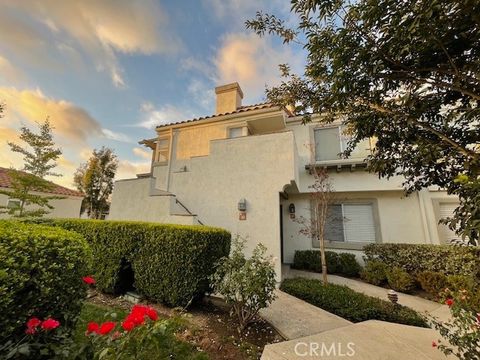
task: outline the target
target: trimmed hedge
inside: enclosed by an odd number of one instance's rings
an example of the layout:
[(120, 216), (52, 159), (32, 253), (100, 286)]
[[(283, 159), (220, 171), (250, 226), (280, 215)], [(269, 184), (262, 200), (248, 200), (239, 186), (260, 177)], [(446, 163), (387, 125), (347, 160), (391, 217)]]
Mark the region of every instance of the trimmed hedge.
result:
[(400, 267), (412, 275), (416, 273), (425, 271), (440, 272), (446, 275), (465, 275), (480, 279), (480, 247), (466, 247), (447, 245), (413, 244), (370, 244), (364, 247), (365, 257), (366, 262), (374, 259), (384, 262), (389, 268), (394, 267)]
[(386, 301), (359, 293), (345, 286), (330, 284), (325, 285), (319, 280), (300, 278), (287, 279), (282, 282), (280, 289), (288, 293), (309, 303), (353, 322), (359, 322), (369, 320), (379, 320), (414, 326), (428, 327), (427, 323), (418, 313), (411, 309), (400, 305), (395, 305)]
[[(361, 269), (361, 267), (358, 263), (354, 254), (348, 253), (338, 253), (331, 251), (326, 251), (325, 253), (327, 265), (327, 272), (331, 274), (338, 274), (351, 277), (358, 276)], [(302, 270), (307, 270), (317, 272), (322, 272), (320, 250), (296, 250), (294, 256), (294, 260), (291, 268)]]
[(88, 244), (82, 236), (76, 233), (62, 229), (45, 226), (26, 224), (15, 221), (0, 221), (0, 344), (7, 338), (16, 339), (24, 334), (26, 321), (33, 316), (43, 319), (50, 316), (60, 321), (63, 329), (71, 327), (80, 311), (82, 302), (86, 295), (86, 287), (81, 278), (88, 274), (91, 258), (91, 254)]
[(193, 299), (203, 296), (209, 289), (208, 277), (212, 274), (219, 259), (229, 254), (231, 237), (230, 233), (222, 229), (203, 226), (189, 226), (127, 221), (112, 221), (69, 219), (53, 219), (46, 222), (51, 225), (75, 231), (83, 235), (90, 245), (93, 253), (95, 274), (98, 288), (104, 292), (116, 294), (121, 292), (129, 267), (133, 270), (134, 285), (137, 291), (151, 299), (172, 306), (185, 306)]

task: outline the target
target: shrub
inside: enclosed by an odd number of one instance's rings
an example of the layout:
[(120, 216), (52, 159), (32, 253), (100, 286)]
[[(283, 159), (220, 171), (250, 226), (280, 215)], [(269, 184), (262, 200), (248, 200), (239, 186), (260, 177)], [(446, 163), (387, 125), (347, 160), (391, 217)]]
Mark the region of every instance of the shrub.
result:
[(222, 229), (203, 226), (188, 226), (126, 221), (115, 221), (64, 219), (49, 219), (48, 224), (75, 231), (83, 235), (89, 243), (93, 253), (95, 274), (98, 289), (108, 293), (120, 293), (123, 288), (128, 288), (128, 284), (124, 284), (126, 278), (133, 277), (135, 289), (147, 297), (171, 306), (186, 306), (194, 299), (203, 295), (209, 288), (208, 276), (214, 272), (214, 264), (222, 257), (228, 255), (230, 247), (230, 233)]
[(407, 293), (411, 292), (415, 287), (415, 282), (414, 278), (403, 269), (398, 267), (395, 267), (391, 269), (387, 269), (386, 273), (388, 284), (392, 289), (398, 291), (402, 292)]
[(32, 316), (42, 318), (53, 317), (57, 319), (66, 327), (70, 327), (75, 320), (81, 308), (82, 301), (86, 294), (86, 287), (83, 283), (82, 277), (88, 274), (91, 256), (88, 245), (84, 238), (79, 234), (61, 229), (44, 226), (25, 224), (14, 221), (0, 221), (0, 294), (0, 343), (10, 336), (14, 339), (24, 332), (26, 320)]
[[(357, 276), (361, 268), (357, 261), (354, 254), (344, 253), (338, 253), (331, 251), (326, 251), (325, 253), (327, 264), (327, 272), (331, 274), (339, 274), (347, 276)], [(320, 251), (316, 250), (296, 250), (294, 256), (294, 261), (291, 268), (302, 270), (306, 270), (318, 272), (322, 272)]]
[(414, 244), (370, 244), (364, 247), (365, 257), (366, 261), (374, 259), (382, 261), (389, 267), (399, 267), (411, 274), (426, 271), (440, 272), (446, 275), (464, 275), (471, 276), (476, 279), (480, 279), (480, 247), (466, 247), (446, 245)]
[(275, 295), (274, 291), (276, 287), (274, 264), (271, 257), (265, 257), (266, 249), (262, 244), (258, 244), (254, 250), (250, 259), (245, 259), (244, 248), (245, 241), (237, 238), (234, 244), (231, 256), (221, 259), (219, 263), (216, 271), (211, 277), (214, 290), (218, 293), (223, 296), (227, 304), (231, 306), (231, 313), (238, 318), (239, 326), (238, 330), (241, 333), (250, 322), (254, 320), (260, 310), (266, 307), (275, 299)]
[(282, 290), (309, 303), (353, 322), (359, 322), (369, 320), (379, 320), (409, 325), (416, 326), (427, 327), (427, 325), (421, 316), (411, 309), (400, 305), (395, 305), (386, 301), (359, 293), (345, 286), (330, 284), (324, 284), (319, 280), (299, 278), (293, 279), (285, 279), (281, 285)]
[(380, 285), (384, 284), (387, 280), (386, 272), (387, 266), (383, 262), (375, 260), (369, 260), (366, 264), (360, 274), (362, 279), (374, 285)]
[(420, 284), (421, 288), (434, 297), (438, 298), (440, 294), (447, 286), (447, 278), (444, 274), (436, 272), (428, 271), (424, 271), (417, 274), (416, 279)]
[(339, 261), (339, 268), (338, 272), (343, 275), (350, 277), (355, 277), (359, 275), (361, 268), (361, 267), (357, 261), (356, 258), (355, 254), (347, 253), (341, 253), (338, 255)]

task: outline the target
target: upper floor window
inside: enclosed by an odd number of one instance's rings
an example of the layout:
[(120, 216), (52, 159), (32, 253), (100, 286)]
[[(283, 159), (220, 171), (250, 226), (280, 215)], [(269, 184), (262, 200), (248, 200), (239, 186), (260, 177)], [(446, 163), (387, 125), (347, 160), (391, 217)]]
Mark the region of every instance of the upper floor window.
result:
[(156, 149), (155, 162), (168, 162), (169, 158), (170, 143), (170, 139), (168, 138), (160, 138), (156, 143)]
[[(341, 159), (341, 153), (346, 150), (350, 139), (349, 135), (345, 134), (341, 126), (336, 127), (320, 128), (314, 130), (315, 150), (315, 161), (325, 161)], [(355, 159), (365, 159), (370, 153), (371, 148), (369, 139), (365, 139), (359, 142), (349, 157)]]
[(233, 127), (228, 129), (228, 138), (235, 138), (244, 136), (244, 131), (245, 127)]
[(7, 208), (10, 209), (15, 209), (20, 208), (21, 204), (21, 201), (18, 199), (8, 199), (7, 204)]

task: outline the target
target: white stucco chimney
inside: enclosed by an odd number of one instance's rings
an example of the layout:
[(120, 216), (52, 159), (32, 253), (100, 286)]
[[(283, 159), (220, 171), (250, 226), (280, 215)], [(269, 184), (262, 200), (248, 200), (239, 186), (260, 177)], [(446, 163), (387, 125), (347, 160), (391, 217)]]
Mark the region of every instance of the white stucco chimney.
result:
[(215, 88), (216, 98), (216, 114), (220, 114), (225, 113), (236, 111), (242, 105), (243, 93), (238, 82), (233, 83), (220, 86)]

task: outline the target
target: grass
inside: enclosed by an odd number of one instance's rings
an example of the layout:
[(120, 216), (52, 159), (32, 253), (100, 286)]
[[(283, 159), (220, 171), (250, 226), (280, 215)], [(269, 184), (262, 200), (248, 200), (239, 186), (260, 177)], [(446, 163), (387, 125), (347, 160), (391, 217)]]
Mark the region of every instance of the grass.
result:
[(426, 321), (415, 311), (407, 307), (395, 304), (357, 292), (345, 286), (333, 284), (324, 284), (319, 280), (301, 278), (285, 279), (280, 287), (282, 291), (286, 292), (309, 303), (353, 322), (359, 322), (369, 320), (379, 320), (408, 325), (423, 327), (428, 327)]
[[(165, 332), (157, 341), (161, 344), (159, 353), (149, 353), (145, 352), (139, 359), (163, 359), (208, 360), (208, 356), (204, 353), (198, 352), (192, 344), (178, 339), (175, 334), (180, 331), (186, 328), (187, 324), (186, 320), (180, 317), (173, 317), (166, 320), (166, 328)], [(100, 323), (106, 321), (114, 321), (121, 322), (128, 312), (122, 309), (96, 305), (97, 304), (85, 303), (80, 314), (73, 336), (77, 345), (87, 344), (88, 338), (84, 335), (88, 322), (93, 321)]]

